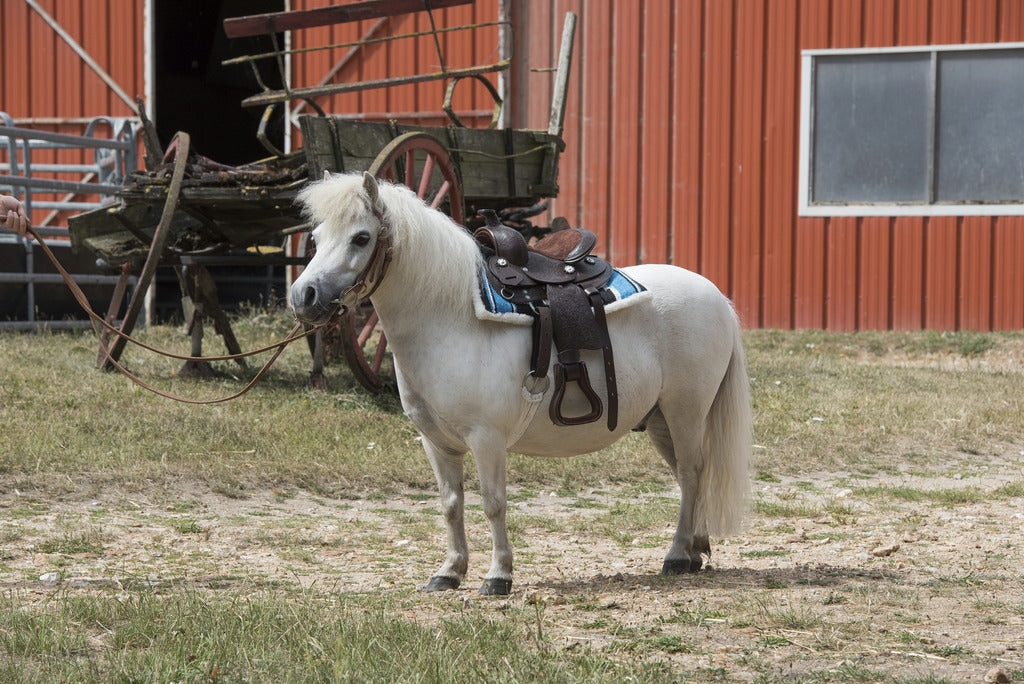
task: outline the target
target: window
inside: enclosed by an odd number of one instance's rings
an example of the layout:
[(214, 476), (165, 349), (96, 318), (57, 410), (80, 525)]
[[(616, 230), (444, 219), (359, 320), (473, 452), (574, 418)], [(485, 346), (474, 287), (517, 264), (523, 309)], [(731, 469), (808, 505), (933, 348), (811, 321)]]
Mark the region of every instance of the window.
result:
[(856, 215), (909, 215), (1024, 214), (1024, 43), (906, 48), (804, 51), (802, 64), (799, 214), (809, 216)]

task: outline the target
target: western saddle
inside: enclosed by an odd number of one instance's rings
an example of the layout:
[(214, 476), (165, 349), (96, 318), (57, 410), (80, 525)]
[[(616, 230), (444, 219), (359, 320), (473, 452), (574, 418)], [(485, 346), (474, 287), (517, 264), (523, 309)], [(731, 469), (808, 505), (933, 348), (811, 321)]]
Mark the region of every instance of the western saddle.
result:
[[(613, 355), (607, 326), (602, 289), (614, 275), (610, 263), (590, 253), (597, 241), (593, 232), (583, 229), (566, 229), (553, 233), (531, 246), (517, 229), (502, 224), (493, 210), (481, 210), (487, 224), (473, 234), (486, 256), (486, 275), (494, 290), (519, 310), (533, 315), (533, 342), (530, 374), (541, 380), (547, 376), (553, 343), (558, 351), (554, 368), (554, 392), (549, 409), (550, 420), (560, 426), (581, 425), (597, 421), (603, 414), (602, 401), (592, 387), (580, 350), (603, 350), (608, 405), (607, 422), (609, 430), (614, 430), (617, 423), (617, 394)], [(589, 403), (590, 412), (577, 416), (565, 416), (563, 406), (567, 386), (574, 381)]]

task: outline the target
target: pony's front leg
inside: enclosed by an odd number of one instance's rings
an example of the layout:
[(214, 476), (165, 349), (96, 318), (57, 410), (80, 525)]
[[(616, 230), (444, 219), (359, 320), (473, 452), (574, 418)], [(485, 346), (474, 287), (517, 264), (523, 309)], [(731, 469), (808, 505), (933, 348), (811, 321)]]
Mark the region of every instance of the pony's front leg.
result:
[(502, 438), (497, 438), (484, 445), (472, 449), (479, 476), (483, 508), (489, 523), (492, 539), (492, 562), (479, 593), (486, 595), (507, 595), (511, 593), (512, 579), (512, 549), (508, 537), (506, 522), (507, 499), (506, 486), (506, 463), (507, 455)]
[(438, 483), (441, 505), (447, 529), (447, 553), (445, 562), (423, 590), (429, 592), (458, 589), (468, 567), (468, 550), (464, 522), (464, 453), (455, 454), (439, 447), (424, 436), (423, 444)]

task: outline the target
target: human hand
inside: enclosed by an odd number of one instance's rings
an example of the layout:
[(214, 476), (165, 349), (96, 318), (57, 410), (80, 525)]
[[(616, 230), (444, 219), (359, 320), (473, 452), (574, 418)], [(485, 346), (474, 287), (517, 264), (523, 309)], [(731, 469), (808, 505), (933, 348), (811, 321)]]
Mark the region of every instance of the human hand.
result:
[(7, 228), (16, 232), (23, 236), (27, 236), (27, 230), (30, 224), (29, 220), (24, 207), (21, 201), (13, 197), (6, 195), (0, 195), (0, 226)]

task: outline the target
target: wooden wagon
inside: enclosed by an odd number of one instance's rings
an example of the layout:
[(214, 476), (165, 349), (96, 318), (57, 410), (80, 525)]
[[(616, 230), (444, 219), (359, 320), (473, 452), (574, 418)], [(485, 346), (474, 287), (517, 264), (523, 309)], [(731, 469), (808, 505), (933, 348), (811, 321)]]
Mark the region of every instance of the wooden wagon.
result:
[[(265, 107), (264, 124), (277, 104), (300, 98), (320, 112), (299, 118), (304, 148), (286, 155), (279, 153), (266, 139), (262, 124), (258, 135), (274, 156), (242, 167), (226, 167), (188, 152), (188, 136), (181, 132), (159, 160), (150, 153), (146, 170), (131, 175), (118, 195), (118, 204), (78, 216), (69, 223), (74, 247), (89, 250), (112, 267), (139, 274), (137, 286), (120, 328), (130, 333), (142, 306), (141, 293), (147, 288), (157, 265), (175, 266), (181, 281), (195, 356), (200, 355), (203, 316), (211, 316), (231, 352), (238, 347), (216, 299), (216, 291), (204, 265), (228, 263), (283, 263), (301, 266), (309, 258), (306, 226), (294, 201), (300, 188), (328, 172), (369, 172), (378, 177), (410, 186), (424, 199), (470, 229), (479, 223), (478, 210), (494, 209), (526, 230), (534, 229), (527, 217), (539, 212), (542, 200), (558, 195), (558, 162), (565, 145), (561, 137), (576, 18), (571, 12), (565, 19), (548, 130), (519, 130), (496, 128), (502, 101), (482, 74), (507, 69), (511, 60), (469, 68), (443, 70), (417, 76), (289, 90), (266, 90), (243, 101), (243, 105)], [(450, 82), (444, 104), (451, 126), (424, 126), (356, 121), (326, 114), (315, 105), (315, 96), (443, 78)], [(317, 10), (278, 13), (225, 20), (229, 38), (286, 31), (467, 3), (472, 0), (364, 0)], [(369, 302), (345, 314), (338, 327), (341, 348), (357, 380), (370, 391), (381, 391), (393, 378), (385, 335)], [(495, 100), (494, 118), (487, 129), (465, 128), (451, 109), (451, 95), (457, 81), (472, 77), (486, 84)], [(302, 234), (295, 257), (265, 252), (292, 234)], [(321, 382), (325, 340), (320, 336), (314, 348), (313, 382)], [(262, 58), (284, 63), (275, 39), (275, 52), (233, 60), (253, 64)], [(147, 139), (147, 149), (161, 149), (154, 136)], [(110, 316), (121, 307), (121, 301), (113, 301)], [(122, 347), (115, 345), (111, 351), (116, 359)]]

